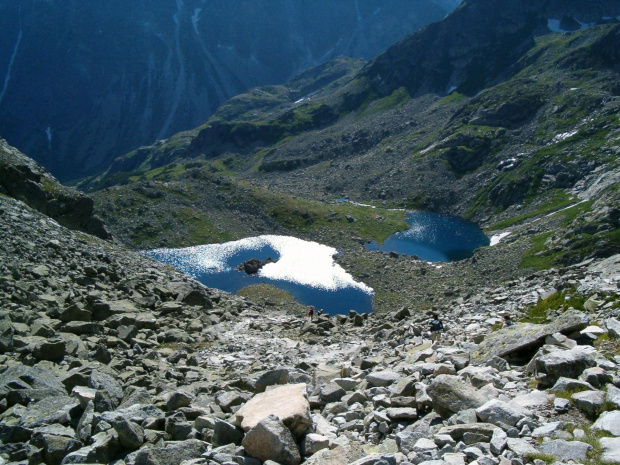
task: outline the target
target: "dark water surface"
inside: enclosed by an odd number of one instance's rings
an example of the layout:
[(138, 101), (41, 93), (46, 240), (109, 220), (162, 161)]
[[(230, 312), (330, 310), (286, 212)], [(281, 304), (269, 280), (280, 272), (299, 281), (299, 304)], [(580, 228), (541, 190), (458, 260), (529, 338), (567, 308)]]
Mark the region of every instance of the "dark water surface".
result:
[(477, 225), (457, 217), (426, 212), (415, 211), (407, 213), (406, 222), (410, 225), (410, 229), (392, 235), (381, 245), (374, 241), (366, 245), (367, 250), (390, 252), (419, 257), (420, 259), (431, 262), (448, 262), (471, 257), (474, 249), (490, 245), (490, 240)]

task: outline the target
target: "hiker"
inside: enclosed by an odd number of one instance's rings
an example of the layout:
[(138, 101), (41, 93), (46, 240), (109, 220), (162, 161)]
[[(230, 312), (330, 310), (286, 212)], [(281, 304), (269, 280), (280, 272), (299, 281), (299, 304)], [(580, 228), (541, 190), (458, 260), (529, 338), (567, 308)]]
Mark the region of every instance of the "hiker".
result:
[(438, 342), (441, 338), (441, 333), (444, 328), (443, 324), (439, 317), (438, 313), (432, 313), (432, 319), (430, 323), (431, 340), (433, 343)]
[(312, 320), (314, 315), (314, 308), (315, 307), (311, 306), (308, 312), (308, 317), (309, 315), (310, 320)]
[(510, 327), (515, 325), (514, 321), (512, 320), (510, 315), (509, 314), (505, 314), (503, 318), (504, 318), (504, 326), (506, 327)]
[(321, 307), (317, 313), (318, 316), (321, 316), (323, 313), (324, 311)]

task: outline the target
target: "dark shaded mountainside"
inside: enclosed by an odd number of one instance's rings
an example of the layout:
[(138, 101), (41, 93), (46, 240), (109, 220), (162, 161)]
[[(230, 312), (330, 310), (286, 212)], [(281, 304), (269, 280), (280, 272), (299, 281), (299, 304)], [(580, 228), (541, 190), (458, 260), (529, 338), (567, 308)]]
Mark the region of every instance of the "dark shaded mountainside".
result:
[(0, 2), (0, 136), (41, 163), (62, 180), (73, 179), (105, 169), (114, 158), (139, 146), (200, 124), (227, 99), (255, 86), (284, 82), (305, 69), (341, 55), (370, 59), (403, 37), (428, 23), (442, 18), (458, 4), (458, 0), (435, 1), (431, 0), (322, 0), (310, 2), (295, 0), (260, 1), (228, 0), (173, 0), (85, 2), (79, 1), (48, 2), (36, 0), (18, 0)]
[[(544, 2), (479, 0), (466, 2), (448, 17), (403, 40), (360, 69), (345, 59), (313, 69), (286, 85), (259, 88), (230, 100), (202, 126), (118, 158), (108, 172), (81, 185), (86, 189), (106, 189), (94, 193), (102, 215), (121, 240), (134, 247), (173, 246), (227, 240), (267, 231), (290, 232), (350, 246), (374, 239), (382, 240), (403, 225), (401, 213), (332, 203), (338, 196), (386, 207), (419, 208), (463, 216), (484, 224), (490, 232), (524, 224), (540, 216), (574, 205), (551, 229), (530, 228), (530, 264), (540, 267), (577, 262), (593, 254), (606, 255), (618, 252), (618, 178), (620, 81), (619, 68), (620, 40), (619, 3)], [(324, 86), (315, 90), (312, 82), (321, 82)]]

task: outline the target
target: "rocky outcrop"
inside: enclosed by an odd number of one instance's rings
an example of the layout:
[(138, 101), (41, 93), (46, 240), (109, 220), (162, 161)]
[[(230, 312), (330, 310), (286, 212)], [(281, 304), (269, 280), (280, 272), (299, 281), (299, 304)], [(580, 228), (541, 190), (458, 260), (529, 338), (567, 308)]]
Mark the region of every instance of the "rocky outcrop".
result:
[(5, 140), (0, 139), (0, 194), (8, 195), (22, 201), (31, 207), (54, 219), (64, 226), (89, 233), (104, 239), (111, 239), (110, 235), (101, 219), (94, 214), (94, 201), (89, 197), (77, 191), (63, 186), (43, 168), (35, 162), (7, 144)]
[(585, 328), (588, 324), (589, 320), (588, 316), (580, 312), (573, 311), (564, 313), (550, 323), (545, 325), (537, 324), (519, 324), (511, 327), (503, 328), (496, 332), (488, 335), (472, 355), (475, 360), (480, 362), (487, 361), (496, 356), (503, 357), (507, 357), (521, 351), (534, 350), (538, 347), (542, 346), (546, 338), (556, 333), (565, 333), (570, 334)]

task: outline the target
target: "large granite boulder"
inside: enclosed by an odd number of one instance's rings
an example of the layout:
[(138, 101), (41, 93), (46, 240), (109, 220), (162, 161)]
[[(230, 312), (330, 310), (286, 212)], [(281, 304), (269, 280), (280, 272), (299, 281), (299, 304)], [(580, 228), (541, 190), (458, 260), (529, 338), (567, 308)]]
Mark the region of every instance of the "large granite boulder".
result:
[(589, 320), (588, 316), (581, 312), (572, 310), (564, 313), (548, 324), (518, 324), (490, 333), (472, 354), (472, 360), (479, 363), (483, 363), (497, 356), (504, 357), (525, 350), (533, 349), (543, 345), (546, 337), (559, 332), (569, 334), (587, 327)]
[(283, 465), (299, 465), (301, 458), (299, 450), (294, 437), (289, 429), (274, 415), (269, 415), (248, 431), (243, 440), (242, 444), (248, 455), (259, 459), (262, 461), (272, 460)]
[(427, 390), (428, 394), (432, 400), (433, 408), (438, 414), (445, 418), (450, 416), (463, 410), (481, 407), (487, 400), (481, 393), (472, 386), (462, 381), (461, 377), (450, 375), (439, 375), (432, 381)]
[(277, 416), (293, 433), (296, 437), (301, 438), (308, 430), (312, 424), (310, 413), (310, 406), (305, 392), (306, 384), (293, 384), (280, 386), (256, 395), (235, 413), (236, 424), (242, 427), (246, 432), (253, 428), (264, 419), (271, 415)]
[(186, 460), (198, 459), (207, 451), (208, 443), (198, 440), (191, 439), (183, 441), (172, 441), (166, 442), (162, 445), (144, 447), (137, 451), (135, 458), (135, 465), (177, 465)]
[(583, 463), (587, 458), (587, 452), (593, 449), (592, 445), (578, 441), (553, 440), (551, 441), (544, 441), (538, 448), (542, 453), (554, 455), (563, 462), (572, 461), (576, 463)]
[(578, 346), (570, 350), (556, 350), (548, 354), (542, 356), (536, 359), (536, 364), (537, 378), (542, 386), (552, 386), (562, 377), (577, 378), (582, 374), (585, 369), (596, 366), (596, 362), (591, 355), (593, 348), (585, 346)]
[(612, 435), (616, 437), (620, 436), (620, 410), (615, 410), (602, 413), (595, 423), (591, 427), (592, 430), (601, 431)]
[(510, 426), (515, 426), (518, 422), (527, 417), (531, 416), (531, 413), (515, 405), (510, 404), (497, 399), (493, 399), (476, 409), (477, 416), (481, 421), (494, 424), (501, 427)]
[(602, 450), (601, 461), (609, 463), (620, 463), (620, 438), (601, 438), (600, 443)]

